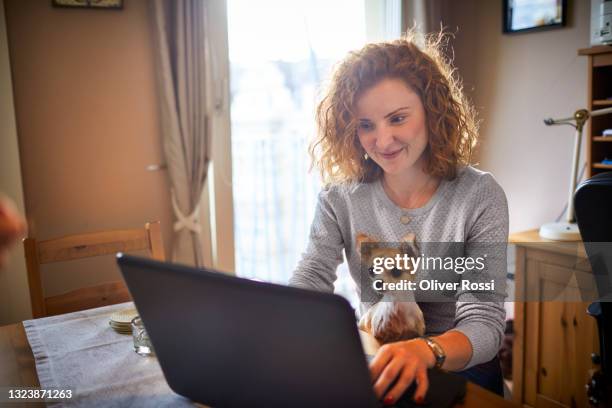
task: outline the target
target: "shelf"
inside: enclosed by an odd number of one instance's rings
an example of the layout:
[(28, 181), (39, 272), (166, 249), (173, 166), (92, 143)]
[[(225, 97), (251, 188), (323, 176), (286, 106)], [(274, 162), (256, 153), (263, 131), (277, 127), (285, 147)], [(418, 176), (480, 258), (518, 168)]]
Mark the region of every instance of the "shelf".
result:
[[(612, 46), (601, 45), (578, 50), (578, 54), (588, 56), (588, 70), (590, 78), (587, 88), (588, 109), (592, 111), (612, 110)], [(607, 129), (612, 129), (612, 115), (592, 117), (586, 129), (586, 154), (585, 161), (589, 163), (586, 173), (587, 178), (593, 175), (612, 170), (612, 164), (602, 164), (604, 158), (612, 159), (612, 136), (603, 136), (603, 132)]]
[(612, 46), (602, 45), (598, 45), (600, 46), (594, 46), (589, 48), (579, 49), (578, 51), (578, 55), (591, 55), (600, 54), (611, 53), (612, 51)]

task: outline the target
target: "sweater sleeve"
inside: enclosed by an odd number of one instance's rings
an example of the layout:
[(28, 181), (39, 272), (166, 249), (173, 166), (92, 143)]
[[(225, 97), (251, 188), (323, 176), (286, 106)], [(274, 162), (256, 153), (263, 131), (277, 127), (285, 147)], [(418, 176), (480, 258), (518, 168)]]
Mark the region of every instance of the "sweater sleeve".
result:
[(485, 269), (481, 271), (474, 270), (465, 272), (462, 278), (472, 282), (495, 282), (495, 289), (484, 293), (467, 290), (458, 290), (457, 295), (454, 330), (463, 333), (471, 343), (473, 352), (470, 360), (464, 369), (489, 361), (494, 358), (500, 349), (504, 334), (505, 318), (504, 302), (506, 295), (507, 260), (508, 208), (505, 193), (490, 174), (485, 174), (473, 198), (477, 204), (466, 236), (465, 251), (468, 257), (486, 256)]
[(336, 272), (337, 267), (343, 260), (342, 251), (344, 247), (344, 243), (332, 202), (333, 190), (325, 189), (320, 192), (313, 222), (311, 228), (308, 245), (289, 282), (291, 286), (327, 292), (334, 292), (334, 283), (337, 277)]

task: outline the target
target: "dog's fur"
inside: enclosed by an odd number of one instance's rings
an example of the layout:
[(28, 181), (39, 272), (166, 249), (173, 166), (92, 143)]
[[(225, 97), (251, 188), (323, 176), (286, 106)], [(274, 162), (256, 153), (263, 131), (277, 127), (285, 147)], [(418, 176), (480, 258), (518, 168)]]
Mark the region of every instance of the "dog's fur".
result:
[[(422, 311), (414, 300), (414, 294), (410, 291), (401, 291), (401, 300), (398, 299), (398, 293), (384, 292), (381, 300), (375, 304), (364, 314), (359, 323), (359, 328), (371, 334), (382, 344), (422, 336), (425, 332), (425, 326)], [(415, 239), (415, 235), (411, 233), (405, 236), (399, 248), (395, 248), (368, 246), (362, 249), (362, 243), (374, 243), (378, 241), (365, 234), (359, 234), (356, 238), (357, 251), (361, 256), (361, 263), (369, 268), (373, 265), (374, 258), (381, 257), (394, 257), (398, 254), (407, 254), (411, 256), (418, 256), (419, 251)], [(398, 282), (402, 280), (414, 280), (416, 271), (402, 270), (385, 270), (379, 275), (371, 276), (372, 280), (379, 279), (385, 282)]]

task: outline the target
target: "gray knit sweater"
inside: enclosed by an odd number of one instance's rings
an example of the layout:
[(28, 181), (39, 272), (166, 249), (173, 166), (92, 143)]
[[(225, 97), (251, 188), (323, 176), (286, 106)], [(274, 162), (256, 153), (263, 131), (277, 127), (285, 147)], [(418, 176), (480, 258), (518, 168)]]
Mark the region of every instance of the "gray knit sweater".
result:
[[(350, 185), (333, 185), (321, 191), (310, 233), (309, 244), (290, 281), (290, 285), (320, 291), (333, 292), (333, 284), (336, 279), (336, 269), (343, 259), (343, 250), (346, 257), (351, 275), (357, 285), (358, 294), (364, 299), (372, 295), (361, 292), (374, 289), (361, 285), (360, 258), (356, 250), (355, 236), (362, 232), (386, 242), (398, 242), (409, 232), (415, 233), (418, 242), (465, 242), (466, 248), (472, 243), (503, 243), (504, 252), (495, 267), (497, 276), (506, 278), (506, 255), (505, 250), (508, 234), (508, 208), (504, 191), (490, 174), (471, 167), (462, 167), (453, 181), (443, 180), (432, 198), (422, 207), (414, 209), (403, 209), (394, 204), (387, 196), (380, 181)], [(505, 286), (498, 285), (491, 302), (475, 301), (467, 291), (459, 290), (455, 293), (453, 302), (418, 302), (424, 314), (427, 333), (431, 335), (440, 334), (452, 329), (462, 332), (472, 342), (473, 356), (465, 368), (489, 361), (497, 354), (503, 338), (505, 315), (503, 303), (505, 296)], [(371, 305), (364, 302), (362, 309)]]

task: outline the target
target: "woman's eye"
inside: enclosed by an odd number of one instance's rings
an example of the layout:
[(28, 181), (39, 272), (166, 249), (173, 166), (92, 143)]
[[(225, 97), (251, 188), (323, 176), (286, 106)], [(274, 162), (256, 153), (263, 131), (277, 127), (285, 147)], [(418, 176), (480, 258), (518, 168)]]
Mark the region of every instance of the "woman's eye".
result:
[(369, 131), (373, 129), (373, 125), (369, 123), (365, 122), (363, 122), (359, 124), (359, 130), (365, 131)]
[(400, 115), (398, 116), (393, 116), (390, 121), (395, 124), (400, 123), (401, 123), (405, 120), (406, 116), (404, 115)]

